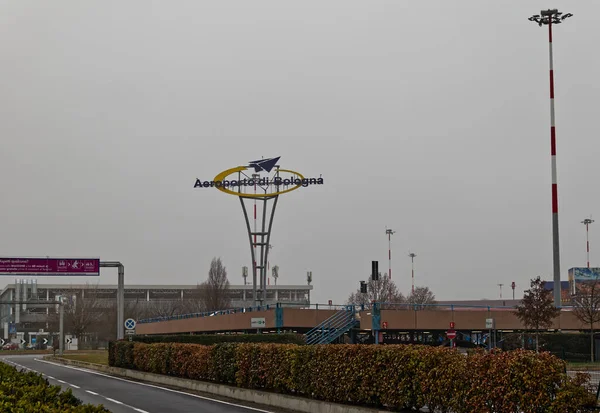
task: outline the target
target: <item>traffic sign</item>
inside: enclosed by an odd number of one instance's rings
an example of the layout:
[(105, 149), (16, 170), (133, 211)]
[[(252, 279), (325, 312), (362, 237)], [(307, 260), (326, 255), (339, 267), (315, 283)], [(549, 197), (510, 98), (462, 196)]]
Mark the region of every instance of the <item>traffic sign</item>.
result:
[(125, 334), (128, 335), (135, 335), (135, 330), (133, 330), (127, 329), (129, 330), (125, 330)]
[(266, 319), (264, 318), (251, 318), (251, 328), (262, 328), (266, 327)]
[(332, 304), (332, 300), (328, 300), (328, 305), (331, 306)]
[(129, 318), (125, 321), (124, 325), (126, 329), (131, 330), (135, 329), (136, 323), (135, 319)]
[(456, 331), (454, 330), (448, 330), (446, 333), (448, 339), (454, 340), (452, 339), (456, 338)]
[(487, 329), (493, 329), (495, 324), (493, 318), (489, 318), (485, 320), (487, 321), (486, 322), (485, 327)]
[(66, 341), (67, 344), (71, 344), (72, 342), (72, 338), (67, 338)]
[(4, 339), (0, 339), (0, 346), (2, 346), (6, 343)]
[(383, 329), (387, 329), (388, 325), (389, 324), (385, 321), (383, 322), (382, 323), (382, 327)]
[(48, 339), (47, 338), (43, 338), (43, 343), (45, 346), (48, 342)]
[(452, 321), (450, 322), (450, 326), (449, 326), (451, 330), (455, 328), (455, 323), (456, 322)]
[(20, 343), (22, 345), (26, 343), (26, 340), (22, 339), (21, 338)]

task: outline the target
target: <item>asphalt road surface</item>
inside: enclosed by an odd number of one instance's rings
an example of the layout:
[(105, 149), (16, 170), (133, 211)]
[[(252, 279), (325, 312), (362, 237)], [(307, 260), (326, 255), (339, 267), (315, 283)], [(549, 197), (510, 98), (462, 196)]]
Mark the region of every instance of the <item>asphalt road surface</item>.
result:
[(113, 413), (187, 413), (191, 412), (212, 413), (273, 413), (277, 411), (239, 405), (234, 402), (225, 401), (148, 384), (136, 382), (106, 375), (98, 372), (72, 366), (66, 366), (41, 359), (42, 355), (24, 355), (20, 356), (3, 356), (0, 361), (13, 365), (20, 369), (28, 369), (42, 374), (53, 385), (59, 385), (65, 389), (71, 388), (75, 396), (84, 402), (97, 405), (102, 404)]

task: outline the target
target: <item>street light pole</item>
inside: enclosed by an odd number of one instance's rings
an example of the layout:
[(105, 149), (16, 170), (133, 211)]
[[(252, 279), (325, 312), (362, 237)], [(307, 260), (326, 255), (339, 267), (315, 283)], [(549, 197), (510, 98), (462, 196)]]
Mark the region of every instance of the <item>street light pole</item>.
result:
[(416, 254), (414, 253), (409, 252), (409, 257), (411, 257), (411, 268), (412, 286), (412, 292), (414, 295), (414, 259), (416, 256)]
[(573, 16), (570, 13), (564, 14), (556, 9), (551, 9), (547, 10), (542, 10), (539, 15), (534, 15), (528, 20), (537, 23), (539, 26), (548, 25), (549, 41), (549, 65), (550, 87), (550, 124), (551, 146), (551, 163), (552, 185), (552, 218), (553, 240), (553, 255), (554, 305), (559, 308), (561, 304), (560, 262), (559, 236), (558, 213), (557, 171), (556, 164), (556, 138), (555, 123), (554, 90), (553, 56), (552, 39), (552, 25), (561, 23), (567, 18)]
[(386, 227), (386, 233), (388, 236), (388, 247), (389, 265), (389, 269), (388, 274), (390, 281), (392, 277), (392, 267), (391, 248), (391, 236), (396, 232), (391, 229), (387, 229)]
[(581, 223), (585, 224), (586, 228), (586, 238), (587, 258), (587, 268), (590, 268), (590, 259), (589, 240), (589, 225), (595, 221), (590, 218), (586, 218)]

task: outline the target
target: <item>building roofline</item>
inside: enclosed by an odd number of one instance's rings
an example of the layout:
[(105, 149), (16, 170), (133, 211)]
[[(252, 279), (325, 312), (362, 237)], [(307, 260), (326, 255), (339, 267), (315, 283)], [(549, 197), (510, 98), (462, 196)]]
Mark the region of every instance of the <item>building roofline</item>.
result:
[[(96, 288), (101, 289), (116, 289), (118, 288), (117, 284), (42, 284), (37, 283), (37, 289), (92, 289)], [(198, 288), (198, 284), (184, 285), (163, 285), (151, 284), (147, 285), (139, 284), (126, 284), (124, 289), (144, 289), (149, 290), (158, 289), (162, 290), (166, 289), (181, 290), (188, 290)], [(291, 289), (302, 290), (313, 290), (314, 285), (268, 285), (266, 290), (287, 290)], [(229, 289), (248, 290), (253, 290), (253, 286), (251, 284), (247, 285), (230, 285)], [(7, 290), (15, 288), (15, 284), (11, 283), (6, 285), (2, 291), (3, 295)]]

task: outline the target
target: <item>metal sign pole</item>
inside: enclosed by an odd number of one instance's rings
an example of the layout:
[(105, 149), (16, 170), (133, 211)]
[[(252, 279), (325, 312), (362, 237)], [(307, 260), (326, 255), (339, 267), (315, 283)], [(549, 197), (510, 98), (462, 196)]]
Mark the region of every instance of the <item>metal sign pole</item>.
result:
[(60, 316), (59, 327), (59, 356), (63, 356), (64, 344), (64, 332), (63, 328), (64, 324), (64, 308), (62, 298), (61, 296), (61, 299), (59, 307)]
[(117, 302), (117, 340), (121, 340), (124, 339), (124, 266), (121, 262), (117, 261), (102, 262), (101, 260), (100, 265), (101, 268), (117, 268), (118, 270)]

